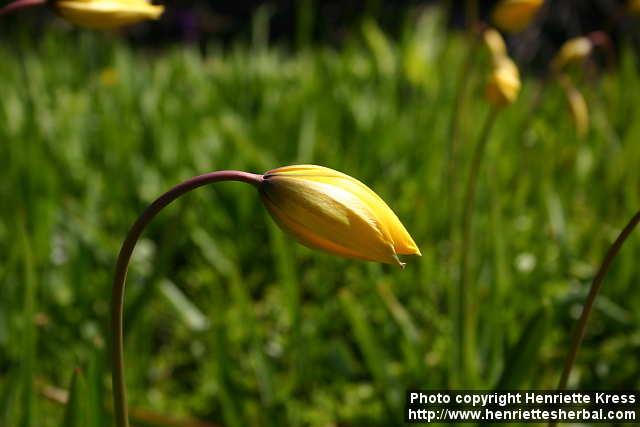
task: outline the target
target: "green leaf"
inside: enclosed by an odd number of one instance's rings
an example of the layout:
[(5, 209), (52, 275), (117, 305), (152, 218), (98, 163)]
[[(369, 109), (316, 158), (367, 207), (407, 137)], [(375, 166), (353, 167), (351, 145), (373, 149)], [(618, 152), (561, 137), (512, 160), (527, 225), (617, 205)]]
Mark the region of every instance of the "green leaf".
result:
[(82, 371), (78, 368), (76, 368), (73, 373), (69, 390), (69, 394), (63, 420), (61, 427), (87, 427), (86, 387)]
[(111, 420), (107, 413), (105, 405), (106, 400), (105, 393), (105, 384), (104, 380), (109, 374), (106, 364), (105, 357), (105, 350), (102, 345), (97, 345), (93, 352), (87, 368), (86, 382), (87, 420), (89, 426), (94, 427), (105, 427), (111, 425)]
[(495, 388), (498, 390), (508, 390), (517, 389), (527, 383), (533, 373), (541, 346), (549, 330), (550, 316), (548, 308), (544, 306), (534, 313), (534, 314), (525, 327), (515, 346), (509, 350), (506, 366)]
[(180, 318), (191, 331), (199, 332), (208, 329), (209, 325), (208, 319), (206, 317), (196, 306), (173, 282), (167, 279), (163, 279), (160, 283), (159, 286), (161, 293), (176, 311)]

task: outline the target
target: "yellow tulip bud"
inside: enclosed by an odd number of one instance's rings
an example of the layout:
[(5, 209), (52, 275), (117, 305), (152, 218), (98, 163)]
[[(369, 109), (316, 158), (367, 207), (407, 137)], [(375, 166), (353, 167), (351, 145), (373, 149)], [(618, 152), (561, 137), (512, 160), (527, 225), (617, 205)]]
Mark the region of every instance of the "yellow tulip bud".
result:
[(109, 29), (137, 23), (144, 20), (151, 19), (158, 19), (162, 14), (165, 6), (153, 5), (148, 1), (144, 0), (59, 0), (54, 2), (54, 8), (63, 18), (72, 23), (80, 26), (97, 29)]
[(584, 61), (591, 53), (593, 46), (592, 41), (587, 37), (577, 37), (569, 40), (564, 43), (552, 61), (552, 67), (555, 71), (559, 71), (568, 65), (574, 63), (578, 63)]
[(588, 107), (584, 97), (580, 91), (573, 85), (569, 79), (562, 75), (560, 82), (564, 90), (571, 113), (576, 129), (576, 133), (579, 137), (583, 137), (587, 134), (589, 127), (589, 118)]
[(519, 32), (525, 29), (533, 19), (545, 0), (501, 0), (496, 6), (493, 11), (492, 18), (494, 24), (501, 30), (508, 32)]
[(486, 87), (486, 95), (489, 102), (498, 107), (503, 107), (512, 103), (517, 99), (521, 86), (520, 78), (518, 69), (515, 63), (509, 57), (502, 57), (494, 67)]
[(496, 30), (492, 28), (487, 28), (483, 33), (483, 38), (484, 42), (488, 49), (492, 57), (494, 64), (497, 65), (501, 58), (507, 56), (507, 50), (505, 42), (501, 34)]
[(420, 255), (419, 249), (401, 222), (385, 202), (363, 183), (350, 176), (328, 168), (312, 165), (297, 165), (279, 168), (265, 173), (260, 186), (260, 194), (267, 209), (278, 224), (304, 245), (342, 256), (386, 263), (402, 265), (397, 255)]

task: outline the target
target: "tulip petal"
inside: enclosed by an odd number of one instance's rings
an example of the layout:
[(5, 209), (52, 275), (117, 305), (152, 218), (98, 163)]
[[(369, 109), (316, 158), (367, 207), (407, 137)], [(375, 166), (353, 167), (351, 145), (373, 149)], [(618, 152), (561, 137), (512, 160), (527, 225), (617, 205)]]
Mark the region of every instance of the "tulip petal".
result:
[(525, 29), (535, 16), (538, 10), (543, 5), (543, 0), (501, 0), (495, 7), (492, 15), (492, 19), (495, 25), (501, 30), (511, 32), (519, 32)]
[(278, 210), (272, 203), (265, 201), (265, 205), (273, 218), (281, 228), (285, 230), (302, 244), (313, 249), (317, 249), (349, 258), (390, 263), (395, 263), (404, 266), (404, 263), (400, 262), (396, 255), (393, 258), (394, 262), (390, 262), (387, 258), (383, 259), (374, 259), (350, 248), (345, 247), (320, 236), (287, 214)]
[(60, 0), (55, 3), (55, 8), (60, 15), (65, 19), (77, 25), (97, 29), (103, 29), (114, 28), (139, 22), (148, 19), (158, 19), (165, 9), (160, 5), (154, 5), (145, 0)]
[[(345, 256), (369, 259), (385, 262), (398, 263), (397, 254), (410, 254), (421, 255), (418, 247), (395, 214), (378, 195), (361, 182), (347, 175), (331, 169), (314, 165), (295, 165), (280, 168), (267, 172), (264, 176), (263, 197), (270, 212), (275, 218), (280, 217), (280, 225), (284, 228), (295, 228), (291, 234), (304, 234), (298, 238), (309, 246), (319, 247)], [(340, 248), (328, 249), (326, 242), (330, 242)]]
[[(397, 263), (397, 256), (392, 244), (381, 231), (378, 223), (369, 208), (356, 197), (343, 189), (320, 182), (304, 181), (274, 176), (265, 180), (261, 192), (266, 205), (272, 215), (285, 224), (281, 225), (293, 228), (288, 230), (306, 244), (325, 250), (338, 252), (342, 255), (390, 263)], [(333, 245), (325, 245), (329, 241)]]

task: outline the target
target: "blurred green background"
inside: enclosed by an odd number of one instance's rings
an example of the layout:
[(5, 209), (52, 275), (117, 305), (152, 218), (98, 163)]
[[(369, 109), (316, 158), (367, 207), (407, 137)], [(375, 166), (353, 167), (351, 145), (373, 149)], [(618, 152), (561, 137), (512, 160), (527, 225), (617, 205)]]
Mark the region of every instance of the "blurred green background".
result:
[[(431, 6), (406, 22), (399, 37), (389, 38), (373, 19), (365, 19), (341, 46), (311, 45), (293, 51), (268, 43), (268, 18), (260, 11), (254, 16), (249, 42), (207, 45), (205, 56), (196, 46), (178, 45), (159, 51), (127, 44), (118, 35), (54, 27), (35, 41), (28, 26), (18, 27), (0, 45), (0, 426), (110, 425), (109, 317), (110, 287), (116, 255), (126, 231), (145, 206), (169, 187), (196, 174), (224, 168), (260, 172), (286, 164), (313, 163), (338, 169), (366, 182), (394, 208), (424, 253), (404, 269), (340, 259), (303, 248), (277, 229), (262, 207), (254, 189), (240, 183), (223, 183), (197, 190), (175, 203), (154, 221), (135, 252), (128, 279), (125, 345), (130, 404), (135, 425), (174, 426), (386, 426), (402, 424), (406, 388), (555, 388), (588, 286), (608, 246), (640, 205), (640, 77), (637, 60), (625, 40), (620, 40), (617, 64), (605, 71), (595, 66), (574, 70), (572, 75), (589, 106), (590, 130), (578, 138), (562, 88), (555, 81), (523, 76), (523, 90), (517, 102), (500, 113), (493, 130), (478, 184), (471, 277), (476, 289), (473, 300), (478, 377), (461, 379), (452, 360), (456, 351), (454, 306), (459, 260), (460, 197), (472, 151), (489, 109), (483, 94), (490, 61), (481, 50), (473, 67), (461, 116), (459, 159), (451, 162), (451, 125), (460, 68), (469, 51), (465, 34), (448, 31), (446, 9)], [(606, 389), (640, 388), (640, 288), (639, 241), (637, 232), (627, 242), (606, 279), (570, 382), (571, 387)]]

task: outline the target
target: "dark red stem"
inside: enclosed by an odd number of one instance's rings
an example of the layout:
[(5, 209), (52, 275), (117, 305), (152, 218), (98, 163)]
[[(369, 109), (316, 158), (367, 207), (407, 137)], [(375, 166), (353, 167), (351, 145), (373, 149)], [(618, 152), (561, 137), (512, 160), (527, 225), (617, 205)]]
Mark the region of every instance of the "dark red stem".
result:
[(623, 244), (640, 221), (640, 212), (637, 212), (630, 220), (609, 249), (593, 281), (581, 314), (573, 334), (571, 347), (566, 359), (560, 381), (557, 390), (562, 391), (566, 389), (570, 373), (577, 356), (578, 351), (584, 337), (588, 320), (592, 311), (595, 300), (601, 288), (602, 284), (611, 264), (620, 250)]
[(47, 0), (17, 0), (1, 8), (0, 9), (0, 16), (14, 12), (21, 9), (32, 7), (40, 5), (45, 4)]
[(145, 228), (160, 211), (176, 199), (188, 192), (204, 185), (221, 181), (238, 181), (248, 183), (257, 187), (262, 181), (263, 176), (239, 171), (219, 171), (197, 176), (187, 180), (170, 189), (151, 203), (131, 227), (122, 245), (117, 261), (112, 291), (112, 357), (113, 369), (112, 373), (115, 423), (119, 427), (129, 427), (126, 394), (126, 387), (124, 375), (124, 351), (123, 318), (125, 283), (128, 267), (133, 251), (138, 240)]

